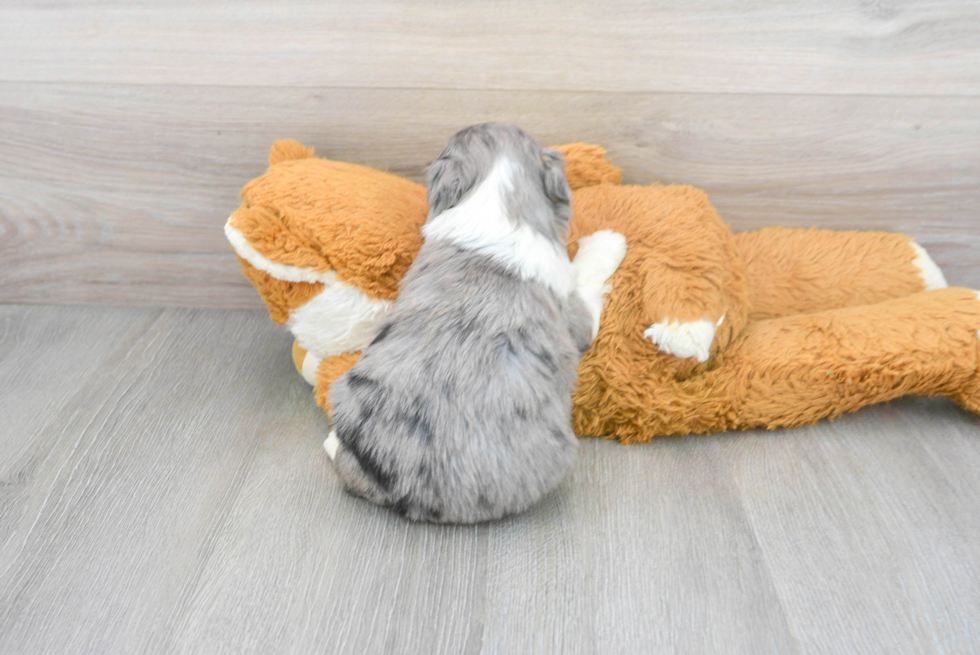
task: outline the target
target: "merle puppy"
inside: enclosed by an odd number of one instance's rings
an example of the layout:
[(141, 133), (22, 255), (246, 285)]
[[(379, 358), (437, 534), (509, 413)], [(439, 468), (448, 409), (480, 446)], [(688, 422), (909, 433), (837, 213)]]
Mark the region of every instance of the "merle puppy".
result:
[(423, 228), (424, 244), (401, 284), (398, 300), (356, 365), (332, 385), (329, 396), (335, 428), (325, 445), (347, 490), (416, 520), (468, 523), (498, 518), (524, 510), (558, 484), (573, 463), (577, 443), (569, 422), (578, 361), (595, 336), (605, 283), (625, 254), (625, 241), (613, 239), (591, 268), (591, 289), (576, 288), (576, 270), (567, 257), (564, 239), (571, 213), (569, 190), (560, 153), (542, 148), (527, 134), (514, 126), (493, 123), (470, 127), (455, 134), (428, 173), (429, 216)]

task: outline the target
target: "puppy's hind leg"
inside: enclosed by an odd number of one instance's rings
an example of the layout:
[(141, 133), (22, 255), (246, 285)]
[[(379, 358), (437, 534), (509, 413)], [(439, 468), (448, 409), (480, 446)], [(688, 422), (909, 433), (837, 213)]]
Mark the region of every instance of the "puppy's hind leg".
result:
[(330, 434), (323, 444), (325, 451), (332, 462), (347, 491), (378, 505), (388, 505), (390, 500), (387, 488), (390, 484), (390, 477), (379, 465), (364, 453), (360, 453), (345, 446), (338, 437), (335, 430), (331, 430)]
[(331, 461), (335, 460), (340, 443), (335, 430), (331, 430), (326, 440), (324, 441), (323, 446), (327, 454)]

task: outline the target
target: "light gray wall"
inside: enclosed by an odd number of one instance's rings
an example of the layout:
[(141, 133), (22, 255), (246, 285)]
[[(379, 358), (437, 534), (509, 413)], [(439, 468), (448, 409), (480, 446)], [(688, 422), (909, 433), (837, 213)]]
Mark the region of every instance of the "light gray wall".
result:
[(463, 125), (492, 119), (517, 122), (548, 144), (582, 140), (604, 144), (631, 183), (687, 181), (703, 187), (735, 231), (774, 224), (902, 231), (919, 238), (944, 269), (951, 284), (980, 286), (980, 3), (970, 1), (733, 3), (714, 0), (679, 2), (404, 3), (391, 0), (352, 3), (244, 2), (118, 2), (94, 0), (10, 1), (0, 9), (0, 301), (259, 307), (258, 299), (241, 274), (220, 229), (244, 184), (264, 169), (268, 147), (276, 138), (295, 137), (327, 157), (368, 164), (417, 179), (449, 135)]

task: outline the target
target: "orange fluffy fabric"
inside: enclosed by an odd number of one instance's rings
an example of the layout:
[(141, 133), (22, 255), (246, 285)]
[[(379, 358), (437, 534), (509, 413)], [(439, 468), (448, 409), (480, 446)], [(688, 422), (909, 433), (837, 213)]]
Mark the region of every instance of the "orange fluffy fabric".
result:
[[(733, 235), (700, 190), (684, 185), (619, 186), (620, 172), (597, 145), (561, 145), (573, 194), (573, 213), (568, 246), (573, 257), (580, 238), (603, 228), (618, 231), (627, 238), (627, 257), (612, 279), (597, 339), (581, 363), (572, 419), (578, 435), (617, 438), (626, 443), (646, 441), (655, 436), (803, 425), (907, 394), (948, 395), (965, 408), (980, 414), (980, 296), (968, 289), (927, 289), (909, 238), (900, 234), (773, 228)], [(329, 273), (372, 299), (391, 300), (397, 296), (398, 284), (421, 245), (420, 228), (427, 215), (424, 187), (366, 167), (311, 157), (313, 151), (287, 139), (273, 145), (268, 172), (244, 187), (242, 205), (228, 221), (266, 261), (320, 274)], [(278, 280), (274, 266), (263, 272), (241, 258), (243, 269), (279, 324), (322, 291), (318, 282)], [(707, 360), (672, 355), (644, 333), (656, 324), (682, 327), (699, 322), (714, 324)], [(358, 352), (324, 357), (317, 371), (316, 399), (327, 409), (328, 386), (357, 360)], [(301, 369), (304, 352), (293, 353)]]

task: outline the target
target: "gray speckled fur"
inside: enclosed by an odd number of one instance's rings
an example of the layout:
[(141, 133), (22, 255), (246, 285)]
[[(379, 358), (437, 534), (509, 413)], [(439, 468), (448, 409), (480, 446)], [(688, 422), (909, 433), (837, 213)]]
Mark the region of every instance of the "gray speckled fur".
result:
[[(427, 240), (403, 281), (398, 299), (372, 343), (355, 366), (332, 385), (330, 399), (335, 430), (340, 442), (334, 465), (348, 490), (373, 502), (393, 508), (410, 519), (444, 522), (477, 522), (523, 511), (561, 481), (573, 462), (577, 443), (569, 422), (579, 356), (591, 345), (590, 315), (576, 292), (563, 300), (538, 281), (526, 280), (484, 255), (465, 250), (446, 240)], [(440, 159), (431, 166), (429, 182), (430, 218), (455, 205), (487, 175), (497, 157), (504, 153), (524, 168), (505, 204), (512, 219), (562, 243), (570, 213), (568, 188), (560, 155), (542, 149), (526, 134), (510, 125), (488, 124), (465, 129), (453, 137)]]

